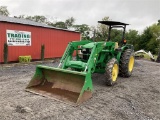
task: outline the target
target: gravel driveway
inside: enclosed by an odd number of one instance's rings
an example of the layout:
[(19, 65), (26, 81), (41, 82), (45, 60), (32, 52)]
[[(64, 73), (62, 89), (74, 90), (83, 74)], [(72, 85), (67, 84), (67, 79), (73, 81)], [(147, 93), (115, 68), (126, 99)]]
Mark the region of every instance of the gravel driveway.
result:
[[(35, 71), (35, 65), (32, 64), (28, 65), (9, 67), (0, 67), (0, 120), (54, 120), (108, 120), (160, 120), (160, 64), (148, 61), (142, 60), (136, 60), (135, 67), (132, 76), (129, 78), (118, 78), (118, 84), (112, 87), (107, 87), (103, 81), (106, 78), (102, 75), (98, 74), (93, 74), (93, 82), (94, 86), (93, 97), (79, 106), (74, 106), (58, 101), (30, 93), (25, 91), (25, 87), (29, 82)], [(45, 63), (45, 65), (50, 66), (57, 66), (58, 62), (54, 63)]]

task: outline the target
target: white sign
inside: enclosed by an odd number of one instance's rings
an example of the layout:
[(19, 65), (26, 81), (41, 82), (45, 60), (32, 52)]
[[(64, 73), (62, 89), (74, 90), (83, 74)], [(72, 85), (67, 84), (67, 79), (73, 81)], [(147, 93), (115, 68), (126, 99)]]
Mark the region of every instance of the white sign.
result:
[(8, 46), (31, 46), (31, 32), (25, 31), (10, 30), (7, 30), (6, 32), (7, 38), (7, 42)]

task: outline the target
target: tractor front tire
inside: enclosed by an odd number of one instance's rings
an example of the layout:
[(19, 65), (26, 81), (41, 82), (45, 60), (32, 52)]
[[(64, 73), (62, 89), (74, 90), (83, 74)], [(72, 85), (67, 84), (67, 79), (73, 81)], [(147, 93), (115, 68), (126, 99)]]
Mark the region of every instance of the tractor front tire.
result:
[(108, 86), (112, 86), (116, 83), (119, 71), (119, 66), (117, 60), (114, 58), (112, 58), (106, 65), (105, 72), (106, 70), (105, 74), (106, 78), (105, 81)]
[(126, 49), (122, 54), (120, 61), (119, 69), (120, 67), (119, 75), (122, 77), (130, 77), (132, 73), (134, 65), (135, 58), (134, 57), (134, 51), (130, 49)]

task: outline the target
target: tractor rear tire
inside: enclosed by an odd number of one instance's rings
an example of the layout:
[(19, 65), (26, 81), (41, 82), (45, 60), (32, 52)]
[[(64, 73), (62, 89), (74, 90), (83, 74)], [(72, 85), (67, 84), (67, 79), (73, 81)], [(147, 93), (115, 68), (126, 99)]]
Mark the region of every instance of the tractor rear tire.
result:
[(130, 49), (126, 49), (122, 54), (121, 56), (119, 68), (120, 68), (119, 72), (119, 76), (124, 77), (130, 77), (132, 73), (134, 65), (135, 58), (134, 57), (134, 51)]
[(119, 66), (117, 60), (114, 58), (112, 58), (106, 65), (105, 71), (107, 72), (105, 72), (106, 80), (105, 78), (106, 85), (111, 86), (113, 86), (117, 81), (117, 79), (119, 71)]

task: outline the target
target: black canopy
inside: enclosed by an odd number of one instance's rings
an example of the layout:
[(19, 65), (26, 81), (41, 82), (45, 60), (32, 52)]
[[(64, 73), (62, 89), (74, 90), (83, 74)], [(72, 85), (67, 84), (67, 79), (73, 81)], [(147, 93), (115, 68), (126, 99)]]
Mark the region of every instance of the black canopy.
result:
[(102, 24), (109, 25), (130, 25), (125, 23), (114, 21), (99, 21), (97, 22)]

